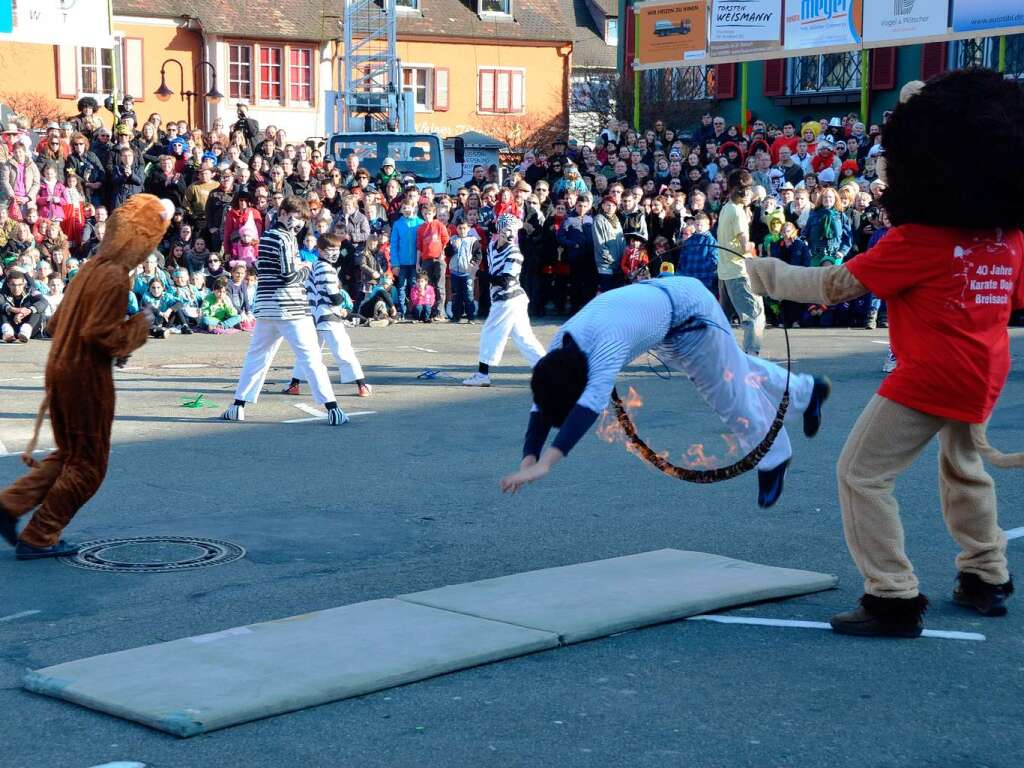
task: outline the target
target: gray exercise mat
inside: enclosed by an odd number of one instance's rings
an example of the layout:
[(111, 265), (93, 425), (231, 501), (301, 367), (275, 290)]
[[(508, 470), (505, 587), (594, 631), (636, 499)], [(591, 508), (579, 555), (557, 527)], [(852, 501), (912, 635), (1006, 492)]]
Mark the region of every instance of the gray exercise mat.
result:
[(57, 697), (183, 737), (388, 688), (466, 668), (558, 646), (556, 635), (389, 599), (382, 599), (70, 662), (28, 673), (23, 684), (31, 691)]
[(398, 596), (401, 600), (559, 634), (562, 643), (580, 642), (631, 629), (759, 601), (794, 596), (833, 588), (839, 580), (833, 575), (768, 566), (700, 552), (666, 549), (616, 558), (528, 572)]
[(611, 559), (530, 572), (351, 605), (65, 663), (28, 673), (23, 684), (28, 690), (66, 700), (183, 737), (372, 692), (483, 664), (644, 626), (748, 603), (834, 588), (837, 578), (824, 574), (765, 566), (708, 554), (667, 549)]

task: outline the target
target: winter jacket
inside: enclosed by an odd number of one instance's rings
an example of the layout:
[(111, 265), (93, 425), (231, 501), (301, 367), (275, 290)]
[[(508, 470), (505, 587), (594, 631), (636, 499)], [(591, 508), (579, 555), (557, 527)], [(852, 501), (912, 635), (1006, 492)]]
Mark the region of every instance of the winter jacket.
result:
[[(0, 202), (8, 203), (14, 199), (18, 170), (17, 165), (13, 158), (0, 167)], [(31, 160), (26, 160), (24, 167), (24, 196), (34, 202), (38, 194), (41, 178), (38, 168)]]
[(798, 238), (793, 241), (792, 245), (787, 246), (783, 239), (771, 245), (770, 256), (781, 260), (793, 266), (804, 267), (809, 267), (811, 264), (811, 251), (805, 242), (802, 239)]
[(407, 217), (400, 217), (392, 226), (390, 241), (391, 262), (394, 267), (413, 266), (417, 264), (417, 238), (418, 230), (425, 222), (418, 216)]
[(360, 251), (364, 246), (370, 234), (370, 223), (366, 216), (357, 210), (351, 214), (340, 212), (335, 219), (335, 226), (341, 226), (348, 235), (349, 239)]
[(422, 288), (417, 284), (413, 286), (410, 295), (410, 301), (413, 306), (422, 306), (424, 305), (432, 307), (435, 301), (435, 289), (429, 284)]
[(602, 214), (598, 214), (593, 220), (594, 242), (594, 257), (598, 274), (610, 275), (619, 271), (619, 266), (625, 247), (622, 227), (618, 220), (614, 220)]
[(594, 242), (594, 227), (593, 218), (589, 215), (582, 217), (574, 215), (567, 216), (558, 229), (555, 236), (557, 243), (563, 247), (565, 260), (574, 266), (586, 263), (593, 264)]
[(716, 238), (709, 232), (695, 232), (681, 244), (676, 265), (676, 274), (694, 278), (700, 280), (711, 292), (717, 295), (718, 281), (717, 269), (719, 258)]
[(147, 193), (152, 194), (162, 199), (170, 200), (177, 209), (182, 207), (186, 189), (185, 181), (180, 174), (174, 173), (169, 177), (165, 176), (161, 169), (156, 168), (145, 181), (144, 188)]
[(40, 184), (39, 190), (36, 199), (36, 204), (40, 217), (53, 221), (63, 221), (65, 217), (64, 206), (67, 201), (67, 191), (64, 185), (58, 181), (51, 190), (45, 182)]
[(435, 260), (441, 257), (449, 241), (448, 229), (445, 224), (435, 219), (430, 222), (425, 222), (417, 231), (417, 252), (420, 260)]
[(469, 235), (462, 237), (456, 235), (450, 239), (444, 251), (449, 259), (448, 270), (454, 276), (466, 276), (479, 266), (482, 259), (482, 251), (479, 238)]
[(645, 240), (649, 239), (647, 223), (645, 214), (642, 209), (638, 208), (631, 212), (620, 211), (618, 217), (623, 231), (623, 235), (639, 233)]
[(112, 207), (116, 208), (124, 203), (131, 197), (143, 191), (144, 181), (141, 167), (137, 165), (127, 171), (121, 164), (113, 167), (109, 176), (111, 187), (111, 199)]
[(833, 265), (842, 263), (852, 244), (850, 223), (848, 218), (838, 210), (819, 207), (812, 210), (803, 232), (811, 251), (811, 266)]
[(239, 315), (230, 298), (226, 298), (223, 303), (218, 302), (217, 296), (212, 292), (203, 300), (202, 311), (202, 317), (209, 319), (214, 319), (220, 322)]
[(154, 297), (148, 290), (140, 297), (140, 302), (141, 306), (150, 306), (159, 312), (164, 312), (182, 302), (177, 294), (171, 290), (167, 290), (158, 297)]

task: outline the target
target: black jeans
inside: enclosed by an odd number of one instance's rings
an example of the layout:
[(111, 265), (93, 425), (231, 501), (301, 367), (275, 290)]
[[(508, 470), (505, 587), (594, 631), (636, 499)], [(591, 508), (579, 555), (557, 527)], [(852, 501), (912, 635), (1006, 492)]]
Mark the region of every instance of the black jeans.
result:
[(456, 322), (461, 319), (464, 313), (469, 321), (475, 320), (475, 306), (472, 294), (472, 280), (470, 275), (461, 275), (451, 274), (452, 309), (452, 320)]
[(433, 314), (435, 317), (444, 312), (446, 300), (445, 282), (446, 270), (446, 265), (442, 257), (435, 259), (421, 261), (421, 267), (427, 276), (429, 284), (434, 287), (435, 293), (435, 301), (433, 307)]

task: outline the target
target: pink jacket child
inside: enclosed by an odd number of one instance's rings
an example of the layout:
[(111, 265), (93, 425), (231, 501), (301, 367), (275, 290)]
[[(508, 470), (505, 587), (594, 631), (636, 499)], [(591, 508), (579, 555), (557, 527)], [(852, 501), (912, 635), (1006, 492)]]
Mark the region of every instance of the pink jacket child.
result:
[(59, 222), (63, 221), (65, 216), (64, 205), (69, 202), (65, 186), (59, 181), (50, 184), (45, 180), (41, 182), (37, 196), (36, 203), (40, 218)]
[(434, 287), (428, 284), (421, 287), (418, 282), (411, 290), (411, 303), (414, 308), (425, 306), (430, 310), (433, 307), (435, 299), (435, 292)]

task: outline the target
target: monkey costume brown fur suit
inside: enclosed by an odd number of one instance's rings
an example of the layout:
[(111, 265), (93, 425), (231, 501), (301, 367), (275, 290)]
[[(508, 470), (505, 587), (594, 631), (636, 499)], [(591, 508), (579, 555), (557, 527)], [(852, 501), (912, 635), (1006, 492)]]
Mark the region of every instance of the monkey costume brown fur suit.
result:
[[(35, 434), (22, 458), (32, 469), (0, 493), (0, 511), (7, 534), (12, 531), (11, 521), (36, 510), (17, 540), (28, 546), (45, 550), (59, 544), (62, 531), (102, 484), (107, 468), (115, 400), (112, 364), (145, 344), (150, 324), (143, 311), (126, 320), (130, 272), (158, 245), (171, 219), (170, 210), (155, 196), (140, 193), (112, 213), (98, 254), (87, 262), (75, 276), (48, 327), (52, 342), (45, 373), (45, 397), (37, 418)], [(56, 450), (39, 463), (31, 457), (42, 418), (48, 407)]]

